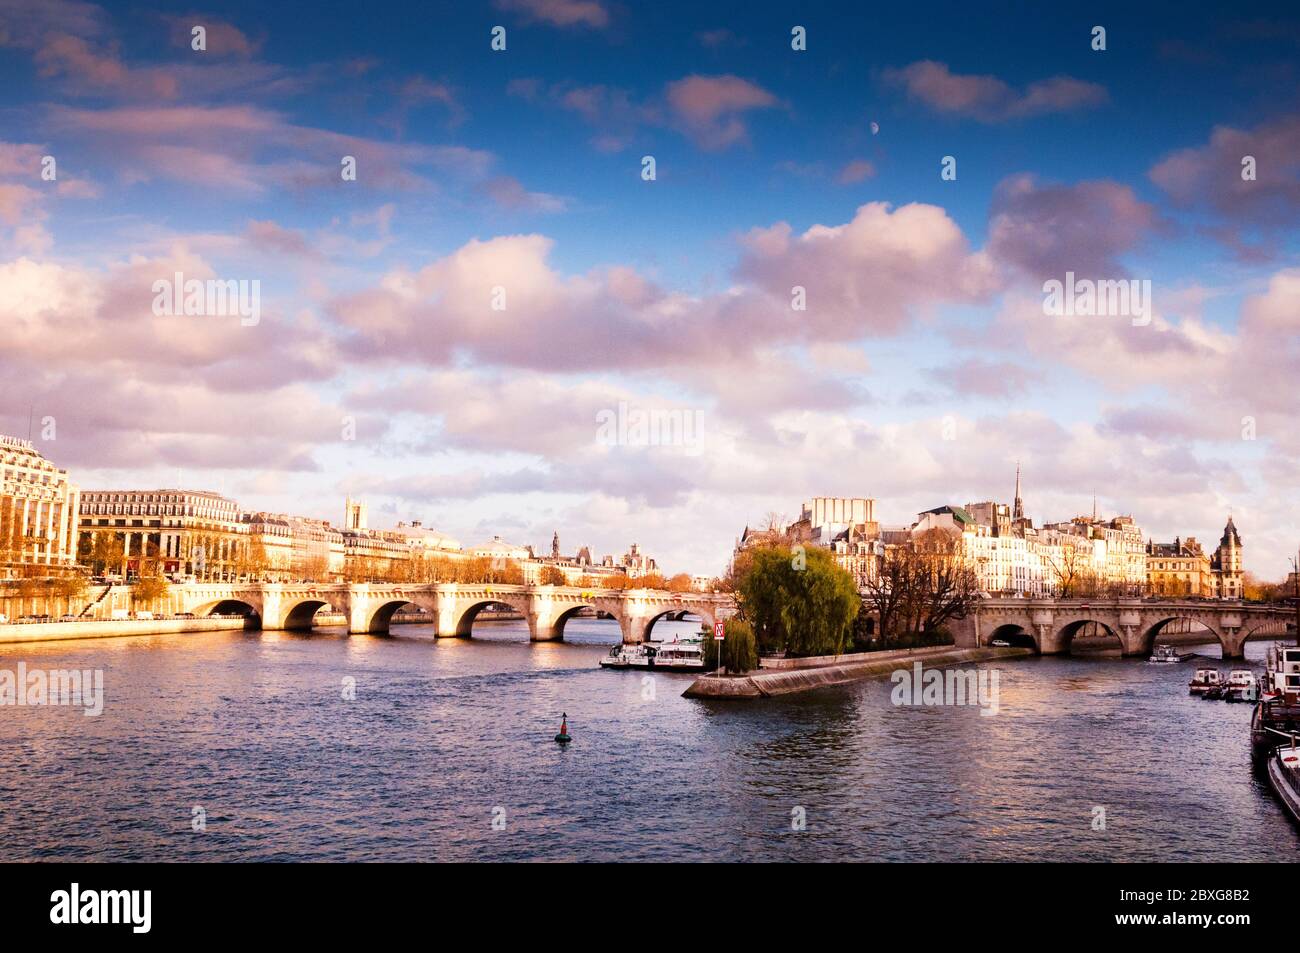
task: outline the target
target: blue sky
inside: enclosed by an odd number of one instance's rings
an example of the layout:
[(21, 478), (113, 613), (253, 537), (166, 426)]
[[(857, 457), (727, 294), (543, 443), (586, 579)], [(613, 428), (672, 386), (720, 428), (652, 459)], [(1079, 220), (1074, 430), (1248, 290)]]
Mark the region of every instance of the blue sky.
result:
[[(0, 428), (23, 434), (29, 409), (60, 421), (48, 454), (89, 487), (204, 481), (251, 505), (338, 517), (343, 491), (367, 495), (378, 522), (420, 517), (469, 542), (490, 534), (618, 552), (634, 539), (671, 569), (717, 572), (741, 527), (817, 494), (874, 495), (891, 524), (934, 504), (1006, 496), (1016, 459), (1024, 461), (1032, 515), (1067, 519), (1098, 493), (1107, 512), (1131, 512), (1154, 536), (1216, 538), (1231, 508), (1259, 575), (1279, 577), (1300, 533), (1291, 501), (1300, 442), (1290, 431), (1296, 335), (1300, 16), (1286, 4), (1239, 12), (1196, 4), (868, 7), (852, 4), (634, 4), (589, 0), (502, 0), (477, 4), (113, 4), (0, 0), (0, 315), (21, 331), (0, 348), (7, 381)], [(143, 289), (177, 271), (262, 282), (267, 317), (256, 328), (158, 319)], [(1041, 283), (1064, 273), (1152, 281), (1154, 322), (1045, 320)], [(706, 439), (692, 447), (595, 446), (595, 413), (622, 403), (701, 414)], [(502, 315), (477, 310), (497, 284), (516, 302)], [(1244, 185), (1236, 167), (1246, 152), (1258, 153), (1258, 179)], [(357, 182), (338, 179), (342, 154), (359, 156)], [(792, 284), (808, 288), (808, 312), (789, 310)], [(209, 49), (189, 48), (191, 25), (206, 25)], [(58, 182), (39, 178), (43, 155), (58, 158)], [(355, 442), (337, 439), (343, 418), (360, 422)], [(488, 46), (495, 25), (508, 31), (504, 53)], [(807, 28), (807, 50), (791, 50), (793, 26)], [(940, 179), (942, 157), (956, 157), (957, 179)], [(639, 176), (645, 155), (656, 158), (656, 181)], [(1090, 46), (1096, 25), (1106, 28), (1106, 50)]]

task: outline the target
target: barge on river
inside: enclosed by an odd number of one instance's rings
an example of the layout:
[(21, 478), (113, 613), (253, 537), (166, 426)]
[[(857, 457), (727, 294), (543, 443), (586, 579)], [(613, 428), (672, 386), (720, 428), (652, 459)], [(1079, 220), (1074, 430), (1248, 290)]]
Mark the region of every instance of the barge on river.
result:
[(673, 642), (650, 642), (633, 645), (617, 644), (600, 663), (602, 667), (620, 669), (650, 669), (662, 671), (702, 671), (704, 667), (702, 647), (700, 640), (682, 640)]

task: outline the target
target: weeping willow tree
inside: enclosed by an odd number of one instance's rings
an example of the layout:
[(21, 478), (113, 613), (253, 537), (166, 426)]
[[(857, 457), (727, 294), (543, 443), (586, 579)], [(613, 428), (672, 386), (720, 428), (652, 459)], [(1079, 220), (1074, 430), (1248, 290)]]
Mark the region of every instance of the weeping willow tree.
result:
[(758, 649), (764, 652), (784, 651), (797, 656), (841, 654), (850, 641), (853, 623), (859, 611), (861, 601), (852, 575), (837, 565), (829, 551), (815, 547), (787, 547), (778, 545), (752, 550), (737, 568), (735, 585), (741, 617), (752, 626)]
[(738, 674), (754, 670), (758, 665), (758, 656), (757, 645), (752, 627), (742, 619), (732, 618), (724, 623), (725, 638), (721, 641), (715, 640), (711, 629), (706, 629), (703, 633), (703, 656), (706, 669), (717, 669), (721, 655), (721, 665), (729, 672)]

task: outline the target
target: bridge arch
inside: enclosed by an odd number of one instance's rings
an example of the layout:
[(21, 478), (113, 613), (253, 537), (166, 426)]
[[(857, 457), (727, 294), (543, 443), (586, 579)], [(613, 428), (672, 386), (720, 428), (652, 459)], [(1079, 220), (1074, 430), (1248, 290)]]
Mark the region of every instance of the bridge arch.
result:
[(394, 598), (371, 608), (366, 617), (364, 624), (364, 631), (371, 634), (390, 634), (391, 621), (394, 615), (404, 606), (412, 604), (407, 598)]
[(1013, 647), (1022, 647), (1031, 648), (1037, 651), (1041, 651), (1038, 637), (1031, 624), (1008, 621), (999, 625), (989, 633), (986, 644), (991, 644), (995, 641), (1004, 641)]
[(1275, 618), (1267, 618), (1263, 619), (1252, 619), (1248, 624), (1243, 626), (1244, 633), (1243, 642), (1254, 637), (1275, 635), (1281, 638), (1294, 638), (1296, 633), (1296, 623), (1285, 619)]
[(670, 608), (659, 612), (647, 619), (644, 629), (644, 640), (649, 641), (652, 637), (652, 632), (656, 623), (660, 621), (685, 621), (687, 616), (695, 616), (703, 625), (704, 619), (700, 613), (692, 609)]
[(234, 598), (224, 598), (205, 602), (186, 610), (197, 616), (232, 615), (237, 614), (251, 618), (256, 617), (260, 618), (260, 613), (257, 607), (249, 602)]
[(1104, 652), (1117, 649), (1121, 654), (1125, 654), (1127, 647), (1121, 634), (1110, 624), (1092, 616), (1075, 618), (1063, 624), (1058, 623), (1056, 639), (1060, 651), (1064, 654), (1074, 654), (1075, 640), (1079, 639)]
[(427, 623), (436, 624), (438, 617), (436, 601), (413, 593), (399, 592), (365, 603), (355, 604), (353, 608), (355, 617), (350, 624), (351, 632), (363, 632), (373, 634), (390, 634), (392, 620), (399, 610), (409, 606), (422, 610), (427, 614)]
[(1233, 657), (1234, 653), (1225, 636), (1218, 626), (1204, 616), (1193, 612), (1176, 612), (1158, 618), (1154, 621), (1149, 621), (1143, 632), (1140, 652), (1149, 656), (1154, 650), (1155, 645), (1162, 632), (1172, 623), (1185, 621), (1197, 624), (1219, 643), (1224, 658)]
[(314, 617), (321, 608), (331, 607), (330, 603), (318, 597), (309, 597), (293, 602), (284, 613), (284, 619), (281, 628), (288, 630), (300, 631), (311, 630), (314, 626)]
[(598, 618), (614, 619), (615, 623), (618, 619), (607, 610), (600, 609), (594, 602), (572, 604), (564, 608), (556, 615), (551, 627), (552, 637), (559, 640), (563, 639), (566, 623), (585, 609), (592, 609), (596, 611)]
[(492, 605), (504, 605), (528, 617), (528, 606), (526, 600), (517, 599), (510, 595), (493, 593), (492, 595), (468, 600), (454, 612), (453, 620), (450, 626), (450, 631), (444, 632), (441, 619), (439, 625), (439, 636), (453, 635), (463, 638), (471, 638), (474, 621), (483, 610)]

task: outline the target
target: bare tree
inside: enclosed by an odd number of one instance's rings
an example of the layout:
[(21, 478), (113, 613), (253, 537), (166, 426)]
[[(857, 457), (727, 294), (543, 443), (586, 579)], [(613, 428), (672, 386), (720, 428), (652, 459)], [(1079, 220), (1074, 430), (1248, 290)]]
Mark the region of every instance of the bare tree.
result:
[(882, 641), (886, 644), (899, 636), (932, 632), (942, 629), (948, 622), (964, 616), (977, 598), (977, 577), (961, 549), (960, 538), (936, 528), (902, 545), (887, 547), (876, 574), (867, 580), (864, 601), (879, 620)]

